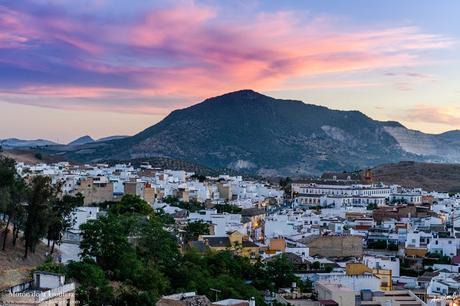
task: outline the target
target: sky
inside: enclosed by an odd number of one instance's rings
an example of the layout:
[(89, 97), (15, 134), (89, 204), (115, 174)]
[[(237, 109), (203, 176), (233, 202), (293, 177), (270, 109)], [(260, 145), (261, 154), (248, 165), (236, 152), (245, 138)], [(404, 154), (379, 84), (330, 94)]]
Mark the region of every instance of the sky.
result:
[(196, 104), (206, 98), (241, 89), (252, 89), (277, 98), (293, 99), (343, 110), (359, 110), (376, 120), (396, 120), (411, 128), (430, 133), (437, 133), (460, 128), (460, 0), (387, 0), (383, 1), (351, 0), (260, 1), (254, 0), (213, 1), (37, 0), (12, 1), (0, 0), (0, 138), (15, 137), (29, 139), (44, 138), (64, 143), (86, 134), (96, 138), (112, 135), (132, 135), (158, 122), (173, 110)]

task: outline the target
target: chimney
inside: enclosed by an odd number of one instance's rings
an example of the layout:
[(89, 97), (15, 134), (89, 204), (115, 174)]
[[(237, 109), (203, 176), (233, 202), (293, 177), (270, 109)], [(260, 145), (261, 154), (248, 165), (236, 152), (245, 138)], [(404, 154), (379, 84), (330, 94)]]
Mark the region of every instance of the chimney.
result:
[(253, 298), (252, 296), (251, 299), (249, 301), (249, 306), (255, 306), (256, 305), (255, 300), (254, 296)]

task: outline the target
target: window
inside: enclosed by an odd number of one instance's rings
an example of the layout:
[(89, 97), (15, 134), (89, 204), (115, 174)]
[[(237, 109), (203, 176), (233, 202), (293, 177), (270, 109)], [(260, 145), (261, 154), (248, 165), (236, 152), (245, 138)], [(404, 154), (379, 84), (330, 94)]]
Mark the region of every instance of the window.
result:
[(67, 299), (66, 304), (66, 306), (70, 306), (70, 299)]

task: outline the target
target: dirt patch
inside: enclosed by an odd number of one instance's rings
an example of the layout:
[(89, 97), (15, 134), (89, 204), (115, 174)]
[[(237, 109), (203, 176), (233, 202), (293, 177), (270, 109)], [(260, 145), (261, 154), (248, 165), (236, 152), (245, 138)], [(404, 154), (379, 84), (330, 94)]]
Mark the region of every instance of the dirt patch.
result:
[(1, 250), (3, 243), (3, 229), (4, 225), (0, 225), (2, 229), (0, 232), (0, 290), (17, 284), (25, 281), (29, 279), (31, 270), (37, 266), (45, 262), (46, 256), (46, 252), (50, 252), (48, 248), (45, 244), (41, 243), (37, 246), (35, 253), (29, 253), (27, 260), (23, 258), (25, 249), (24, 246), (24, 241), (21, 236), (14, 247), (12, 244), (12, 239), (11, 234), (9, 234), (6, 242), (6, 247), (5, 252)]
[(60, 162), (66, 160), (61, 157), (56, 157), (41, 153), (36, 152), (31, 149), (30, 150), (24, 149), (3, 149), (3, 152), (0, 153), (1, 154), (8, 157), (13, 159), (17, 162), (22, 162), (26, 164), (51, 163)]

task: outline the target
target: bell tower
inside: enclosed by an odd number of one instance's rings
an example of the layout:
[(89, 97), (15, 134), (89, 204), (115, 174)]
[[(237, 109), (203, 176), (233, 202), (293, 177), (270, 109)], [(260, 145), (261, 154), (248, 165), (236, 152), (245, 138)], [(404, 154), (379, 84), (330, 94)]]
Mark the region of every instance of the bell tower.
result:
[(369, 168), (364, 171), (363, 180), (365, 184), (372, 184), (373, 181), (372, 176), (372, 172), (370, 168)]

